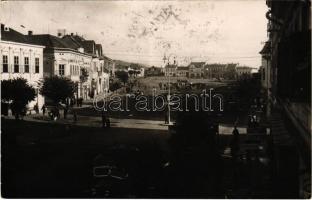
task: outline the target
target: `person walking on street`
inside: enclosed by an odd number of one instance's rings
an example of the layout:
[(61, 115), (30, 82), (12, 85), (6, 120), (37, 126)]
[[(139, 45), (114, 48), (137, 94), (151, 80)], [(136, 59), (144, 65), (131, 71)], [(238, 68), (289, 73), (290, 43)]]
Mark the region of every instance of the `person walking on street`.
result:
[(107, 122), (106, 117), (104, 112), (103, 110), (101, 114), (102, 122), (102, 128), (105, 128), (106, 126), (106, 120)]
[(239, 151), (239, 132), (235, 124), (233, 131), (232, 130), (233, 137), (231, 143), (231, 152), (232, 156), (234, 159), (235, 160), (236, 160), (238, 151)]
[(37, 102), (34, 106), (34, 109), (37, 115), (39, 113), (39, 109), (38, 104)]
[(73, 112), (73, 120), (76, 125), (77, 122), (77, 114), (75, 110)]
[(64, 108), (64, 119), (67, 119), (68, 108), (67, 104)]
[(109, 128), (110, 128), (110, 120), (108, 116), (106, 119), (106, 127)]
[(46, 108), (44, 103), (42, 107), (43, 108), (41, 108), (43, 116), (45, 116)]

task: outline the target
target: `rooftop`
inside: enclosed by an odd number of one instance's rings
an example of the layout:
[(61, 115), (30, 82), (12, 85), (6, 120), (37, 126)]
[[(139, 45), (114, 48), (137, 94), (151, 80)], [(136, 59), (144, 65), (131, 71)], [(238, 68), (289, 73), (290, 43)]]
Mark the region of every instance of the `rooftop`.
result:
[(174, 65), (166, 65), (165, 68), (176, 68), (178, 66)]
[(4, 24), (1, 24), (1, 40), (6, 41), (21, 43), (30, 44), (37, 44), (35, 43), (34, 43), (26, 36), (19, 32), (18, 32), (11, 28), (7, 27), (6, 28)]
[(30, 35), (26, 36), (28, 39), (29, 40), (35, 44), (40, 45), (46, 46), (48, 48), (66, 48), (70, 49), (70, 46), (69, 46), (59, 38), (55, 36), (48, 34), (41, 34), (37, 35)]
[(197, 68), (199, 68), (203, 66), (204, 64), (205, 66), (205, 62), (192, 62), (191, 61), (190, 66), (193, 65)]
[(177, 70), (189, 70), (189, 67), (187, 66), (181, 66), (177, 67)]

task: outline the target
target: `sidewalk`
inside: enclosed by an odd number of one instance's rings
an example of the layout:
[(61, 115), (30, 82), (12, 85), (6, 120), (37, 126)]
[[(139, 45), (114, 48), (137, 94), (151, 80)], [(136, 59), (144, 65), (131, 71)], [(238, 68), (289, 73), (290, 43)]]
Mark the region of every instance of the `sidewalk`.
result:
[[(272, 191), (272, 187), (270, 174), (269, 141), (269, 136), (266, 132), (265, 125), (260, 123), (258, 128), (245, 128), (244, 131), (246, 132), (240, 132), (239, 143), (239, 150), (236, 159), (232, 157), (231, 149), (230, 145), (224, 150), (223, 155), (226, 171), (224, 175), (224, 181), (226, 189), (226, 194), (228, 198), (267, 198), (271, 197)], [(247, 119), (245, 123), (246, 123), (245, 127), (247, 127)]]
[[(77, 125), (81, 126), (94, 127), (102, 127), (102, 121), (101, 117), (91, 116), (82, 116), (78, 115), (77, 117), (77, 121), (78, 122), (74, 123), (73, 116), (72, 114), (68, 114), (66, 119), (65, 120), (61, 114), (61, 118), (56, 121), (51, 120), (47, 115), (44, 116), (40, 114), (34, 114), (32, 115), (28, 115), (24, 117), (25, 122), (26, 121), (31, 121), (45, 123), (51, 123)], [(111, 128), (120, 128), (139, 129), (160, 130), (168, 130), (168, 126), (164, 125), (164, 121), (151, 120), (135, 119), (125, 119), (113, 118), (109, 118), (111, 123)], [(13, 117), (6, 117), (8, 118), (12, 118), (13, 120)]]

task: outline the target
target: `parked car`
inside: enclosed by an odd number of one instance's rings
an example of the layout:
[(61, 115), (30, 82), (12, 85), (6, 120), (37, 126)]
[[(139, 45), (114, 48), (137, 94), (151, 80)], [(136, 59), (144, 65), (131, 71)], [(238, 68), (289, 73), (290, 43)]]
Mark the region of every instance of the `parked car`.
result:
[(131, 186), (128, 171), (118, 162), (111, 159), (113, 155), (109, 156), (106, 154), (98, 154), (93, 161), (93, 170), (92, 168), (93, 183), (90, 190), (90, 194), (92, 197), (107, 198), (109, 197), (114, 198), (125, 198), (129, 196), (131, 197)]

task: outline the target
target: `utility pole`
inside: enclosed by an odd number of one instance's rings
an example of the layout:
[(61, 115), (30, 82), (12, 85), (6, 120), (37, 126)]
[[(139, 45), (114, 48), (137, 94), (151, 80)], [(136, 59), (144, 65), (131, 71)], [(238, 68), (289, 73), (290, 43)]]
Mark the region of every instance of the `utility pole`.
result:
[[(168, 125), (172, 125), (171, 120), (170, 102), (171, 95), (170, 94), (170, 83), (171, 85), (170, 78), (171, 74), (169, 73), (168, 74), (168, 94), (167, 98), (168, 102)], [(164, 62), (167, 58), (167, 66), (169, 67), (170, 58), (173, 56), (174, 56), (174, 66), (176, 63), (176, 56), (174, 54), (170, 54), (166, 59), (166, 56), (164, 56)], [(170, 72), (169, 68), (168, 67), (169, 72)]]

